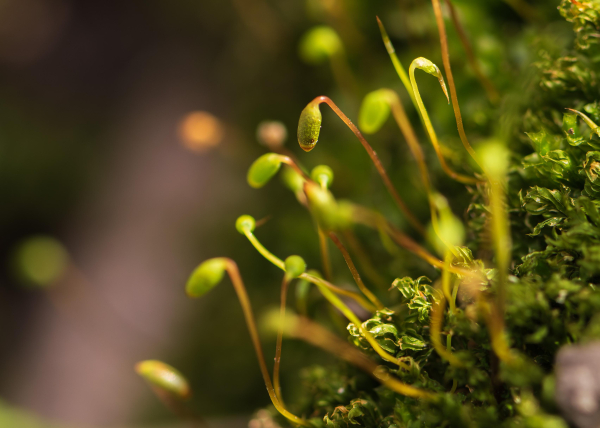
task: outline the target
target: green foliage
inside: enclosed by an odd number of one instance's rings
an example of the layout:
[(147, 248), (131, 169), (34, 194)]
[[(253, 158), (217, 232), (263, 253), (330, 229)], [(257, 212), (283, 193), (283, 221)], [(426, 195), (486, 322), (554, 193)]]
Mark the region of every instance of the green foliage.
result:
[[(444, 245), (430, 234), (429, 239), (404, 236), (382, 219), (386, 211), (367, 210), (348, 202), (338, 202), (329, 188), (334, 175), (330, 168), (318, 165), (311, 174), (312, 180), (301, 184), (287, 168), (285, 181), (307, 207), (321, 230), (347, 231), (358, 224), (374, 228), (387, 242), (392, 239), (405, 250), (386, 247), (402, 269), (408, 267), (403, 258), (419, 256), (443, 272), (425, 271), (430, 278), (405, 276), (394, 280), (384, 304), (347, 324), (347, 340), (377, 366), (373, 379), (343, 363), (331, 370), (316, 366), (304, 372), (305, 388), (301, 414), (311, 425), (321, 427), (557, 427), (569, 426), (553, 402), (554, 359), (561, 346), (600, 338), (600, 226), (600, 128), (600, 84), (595, 65), (599, 60), (600, 1), (561, 1), (560, 14), (574, 25), (573, 48), (562, 51), (539, 50), (526, 100), (488, 110), (498, 115), (498, 124), (486, 129), (482, 126), (478, 137), (477, 160), (485, 174), (467, 181), (472, 199), (463, 221), (453, 214), (460, 203), (436, 194), (427, 194), (438, 220), (432, 227)], [(364, 133), (376, 133), (391, 113), (387, 89), (368, 93), (360, 109), (359, 124)], [(441, 71), (433, 62), (421, 57), (412, 62), (410, 72), (423, 121), (440, 159), (458, 160), (451, 149), (439, 143), (414, 81), (415, 67), (435, 76), (448, 97)], [(311, 151), (318, 141), (321, 123), (318, 97), (301, 112), (297, 137), (302, 150)], [(320, 29), (323, 33), (319, 43), (309, 35), (302, 41), (304, 55), (314, 60), (333, 55), (342, 44), (328, 30)], [(384, 382), (389, 378), (427, 392), (434, 398), (412, 399)], [(297, 304), (300, 314), (307, 315), (308, 282), (298, 282)], [(294, 276), (305, 271), (304, 261), (287, 262), (284, 270)], [(264, 174), (256, 172), (254, 183), (263, 183), (278, 171), (269, 162)], [(237, 222), (238, 232), (254, 229), (253, 219)], [(383, 276), (391, 271), (383, 260), (374, 261)], [(360, 270), (366, 270), (368, 251), (362, 251)], [(442, 262), (431, 255), (432, 249), (445, 256)], [(353, 270), (353, 277), (364, 293), (362, 281)], [(512, 247), (499, 248), (498, 242), (512, 242)], [(331, 317), (340, 325), (337, 312)], [(433, 182), (442, 180), (432, 173)]]

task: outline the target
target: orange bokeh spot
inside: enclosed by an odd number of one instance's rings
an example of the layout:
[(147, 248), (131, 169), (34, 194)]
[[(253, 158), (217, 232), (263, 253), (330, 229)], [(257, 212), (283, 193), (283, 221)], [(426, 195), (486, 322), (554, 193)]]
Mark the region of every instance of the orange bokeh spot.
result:
[(224, 128), (220, 120), (210, 113), (203, 111), (195, 111), (187, 114), (182, 120), (179, 126), (179, 135), (184, 146), (192, 151), (201, 152), (205, 151), (217, 145), (222, 141), (224, 134)]

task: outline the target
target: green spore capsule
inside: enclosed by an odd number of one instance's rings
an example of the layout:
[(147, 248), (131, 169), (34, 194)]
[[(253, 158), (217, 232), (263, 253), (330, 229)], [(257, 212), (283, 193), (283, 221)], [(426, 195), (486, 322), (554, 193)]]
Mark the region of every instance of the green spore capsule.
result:
[(256, 159), (248, 170), (247, 179), (250, 186), (254, 188), (258, 188), (262, 187), (279, 171), (281, 164), (281, 155), (273, 153), (267, 153)]
[(191, 390), (188, 382), (182, 374), (176, 368), (157, 360), (146, 360), (136, 364), (135, 371), (149, 383), (152, 387), (157, 388), (162, 392), (166, 392), (171, 395), (181, 400), (188, 400), (191, 396)]
[(252, 216), (246, 215), (241, 215), (236, 221), (236, 229), (240, 234), (244, 234), (247, 232), (245, 231), (253, 232), (255, 228), (256, 224), (255, 220)]
[(189, 297), (198, 298), (202, 296), (208, 292), (218, 284), (219, 284), (223, 277), (227, 266), (226, 260), (222, 258), (212, 258), (201, 263), (193, 272), (187, 282), (186, 287), (186, 292)]
[(315, 146), (317, 144), (320, 132), (322, 117), (318, 103), (312, 102), (302, 110), (299, 121), (297, 134), (300, 147), (307, 152), (311, 151)]
[(323, 187), (328, 188), (332, 185), (334, 175), (332, 170), (329, 166), (325, 165), (317, 165), (311, 172), (311, 179), (318, 183)]
[(300, 42), (299, 49), (300, 56), (306, 63), (317, 64), (323, 62), (335, 55), (343, 51), (343, 46), (340, 38), (336, 32), (331, 27), (325, 26), (317, 26), (307, 31), (303, 36)]
[(295, 278), (303, 274), (306, 270), (306, 264), (303, 258), (297, 255), (293, 255), (286, 258), (285, 263), (285, 268), (286, 274), (290, 279)]
[(358, 123), (361, 130), (366, 134), (372, 134), (378, 131), (383, 125), (388, 118), (390, 113), (389, 90), (385, 89), (381, 89), (368, 93), (363, 100), (359, 113)]
[(413, 63), (415, 67), (424, 71), (429, 74), (434, 76), (437, 78), (448, 101), (448, 104), (450, 104), (450, 100), (444, 80), (443, 76), (439, 68), (434, 63), (427, 59), (423, 57), (419, 57), (414, 60)]

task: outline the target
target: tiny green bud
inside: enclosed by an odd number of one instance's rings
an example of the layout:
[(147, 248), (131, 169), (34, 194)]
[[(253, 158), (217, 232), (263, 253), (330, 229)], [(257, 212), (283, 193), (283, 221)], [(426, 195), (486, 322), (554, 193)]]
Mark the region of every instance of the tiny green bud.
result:
[(191, 396), (191, 391), (188, 382), (182, 374), (173, 367), (157, 360), (146, 360), (136, 364), (135, 368), (136, 372), (148, 382), (152, 386), (173, 396), (182, 400), (188, 400)]
[(326, 188), (330, 187), (333, 181), (333, 171), (329, 166), (325, 165), (317, 165), (311, 172), (311, 178), (322, 186)]
[(201, 263), (193, 272), (187, 282), (186, 287), (186, 292), (189, 297), (196, 298), (201, 297), (217, 285), (223, 278), (227, 265), (226, 259), (222, 258), (212, 258)]
[(256, 223), (254, 218), (248, 215), (241, 215), (236, 221), (236, 228), (239, 233), (244, 234), (245, 234), (246, 231), (253, 232), (255, 228)]
[(483, 168), (492, 179), (501, 179), (506, 175), (509, 165), (509, 152), (505, 145), (502, 142), (493, 140), (480, 146), (478, 150), (479, 157)]
[(282, 180), (286, 187), (287, 187), (295, 193), (302, 190), (305, 180), (294, 168), (288, 167), (284, 167), (281, 176)]
[(263, 186), (279, 171), (281, 164), (281, 155), (273, 153), (267, 153), (256, 159), (248, 170), (247, 179), (250, 186), (254, 188), (259, 188)]
[(337, 54), (343, 51), (342, 43), (337, 33), (331, 27), (325, 26), (317, 26), (307, 31), (303, 36), (300, 42), (299, 49), (300, 56), (305, 62), (315, 64), (320, 63)]
[(15, 266), (17, 275), (27, 284), (43, 287), (50, 286), (63, 275), (69, 262), (69, 256), (67, 251), (61, 243), (53, 237), (45, 236), (35, 236), (26, 239), (19, 244), (15, 253)]
[(306, 264), (302, 257), (295, 255), (293, 255), (286, 258), (285, 263), (285, 267), (286, 275), (290, 278), (296, 278), (302, 274), (306, 271)]
[(420, 69), (431, 75), (435, 76), (438, 80), (441, 86), (444, 93), (448, 100), (449, 105), (450, 101), (447, 90), (444, 80), (443, 76), (439, 68), (434, 63), (427, 59), (422, 57), (414, 59), (413, 63), (415, 67)]
[(388, 118), (390, 113), (390, 95), (388, 89), (380, 89), (367, 94), (364, 98), (360, 109), (358, 121), (360, 129), (366, 134), (372, 134), (378, 131), (383, 125)]
[(311, 102), (302, 110), (299, 121), (297, 135), (299, 144), (302, 149), (307, 152), (311, 151), (317, 143), (319, 137), (322, 119), (322, 117), (319, 106), (319, 103)]

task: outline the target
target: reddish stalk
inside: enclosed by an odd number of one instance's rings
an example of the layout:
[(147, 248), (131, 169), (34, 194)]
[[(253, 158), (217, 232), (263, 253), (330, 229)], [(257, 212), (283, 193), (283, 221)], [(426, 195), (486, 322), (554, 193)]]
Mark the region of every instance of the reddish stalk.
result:
[(262, 375), (269, 395), (275, 407), (281, 414), (294, 423), (305, 426), (311, 427), (306, 421), (294, 415), (285, 409), (276, 394), (266, 365), (263, 352), (258, 334), (250, 301), (236, 263), (230, 259), (225, 259), (227, 264), (226, 270), (231, 280), (243, 310), (245, 318), (248, 328), (259, 363)]
[(500, 97), (498, 92), (491, 80), (483, 73), (475, 56), (472, 47), (464, 29), (460, 22), (455, 8), (451, 0), (444, 0), (449, 9), (451, 18), (466, 53), (468, 61), (481, 85), (482, 85), (490, 102), (494, 104), (498, 103)]
[(362, 292), (375, 306), (379, 310), (385, 307), (374, 294), (366, 287), (359, 274), (355, 266), (349, 253), (343, 244), (339, 239), (335, 233), (329, 231), (329, 236), (330, 238), (338, 248), (342, 254), (347, 265), (358, 287)]
[(388, 281), (377, 271), (368, 255), (362, 247), (356, 236), (350, 228), (342, 232), (345, 239), (348, 244), (350, 249), (358, 259), (360, 265), (367, 277), (381, 289), (387, 290), (389, 286)]
[(318, 103), (316, 104), (326, 103), (338, 116), (354, 134), (361, 143), (373, 162), (387, 189), (399, 208), (404, 214), (413, 227), (415, 227), (421, 234), (425, 235), (425, 228), (408, 207), (397, 192), (380, 160), (378, 156), (371, 146), (366, 140), (362, 134), (352, 122), (338, 107), (328, 96), (318, 96), (310, 103)]
[(481, 169), (483, 170), (474, 150), (470, 144), (464, 130), (463, 121), (457, 97), (457, 93), (451, 68), (447, 37), (446, 31), (439, 0), (432, 0), (432, 3), (436, 19), (436, 23), (439, 31), (443, 63), (450, 92), (451, 99), (460, 138), (465, 148)]
[(381, 367), (353, 346), (334, 335), (319, 325), (306, 318), (296, 318), (292, 326), (287, 328), (290, 335), (306, 341), (331, 353), (345, 360), (368, 373), (390, 389), (400, 394), (415, 398), (430, 399), (434, 397), (433, 393), (406, 384), (381, 371)]
[[(280, 381), (280, 363), (282, 350), (283, 330), (279, 329), (277, 337), (273, 374), (273, 381), (276, 394), (283, 406), (285, 406), (282, 396)], [(280, 313), (280, 323), (283, 323), (285, 319), (287, 295), (287, 292), (289, 281), (286, 273), (282, 281), (281, 290)]]

